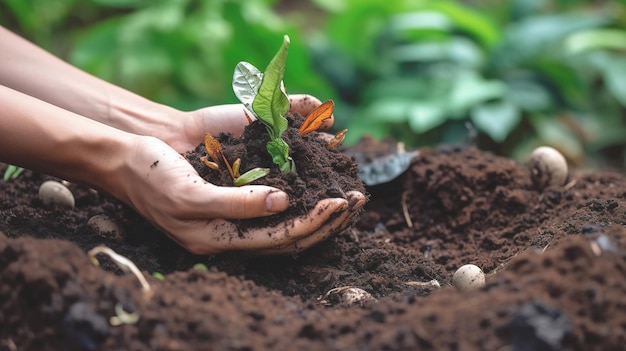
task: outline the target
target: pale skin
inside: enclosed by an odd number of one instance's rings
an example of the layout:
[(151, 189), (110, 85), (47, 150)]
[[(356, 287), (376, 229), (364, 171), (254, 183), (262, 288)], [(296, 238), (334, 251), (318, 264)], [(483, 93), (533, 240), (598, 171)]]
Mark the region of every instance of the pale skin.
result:
[[(338, 198), (321, 200), (307, 215), (267, 228), (252, 229), (241, 235), (230, 219), (263, 217), (284, 211), (288, 205), (288, 196), (280, 190), (265, 186), (221, 187), (205, 182), (181, 154), (201, 143), (206, 132), (216, 135), (221, 131), (238, 135), (248, 123), (239, 104), (212, 106), (193, 111), (181, 111), (152, 101), (79, 70), (0, 26), (0, 161), (9, 163), (88, 185), (108, 193), (126, 203), (192, 253), (209, 254), (235, 250), (272, 254), (295, 253), (306, 249), (348, 227), (352, 214), (365, 203), (364, 194), (354, 191), (348, 193), (348, 199)], [(320, 100), (308, 95), (290, 95), (291, 111), (305, 115), (320, 104)], [(332, 127), (332, 118), (324, 127)]]

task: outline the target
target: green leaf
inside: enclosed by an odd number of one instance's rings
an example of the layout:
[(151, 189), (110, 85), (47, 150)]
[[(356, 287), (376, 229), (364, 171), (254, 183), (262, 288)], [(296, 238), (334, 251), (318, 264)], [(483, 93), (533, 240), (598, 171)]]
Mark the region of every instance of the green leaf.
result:
[(269, 153), (272, 157), (273, 162), (279, 166), (280, 170), (284, 173), (295, 172), (295, 165), (292, 158), (289, 155), (289, 147), (283, 139), (277, 138), (271, 140), (267, 143), (266, 147)]
[(416, 103), (411, 106), (408, 112), (408, 120), (410, 128), (416, 133), (422, 133), (430, 130), (442, 124), (446, 121), (446, 109), (445, 105), (432, 101), (428, 101), (430, 102)]
[(500, 101), (499, 102), (487, 103), (479, 106), (472, 111), (471, 119), (478, 129), (484, 132), (491, 137), (492, 140), (499, 143), (503, 142), (519, 123), (521, 119), (521, 115), (519, 109), (509, 101)]
[(626, 50), (626, 31), (613, 29), (595, 29), (574, 33), (567, 38), (565, 44), (566, 49), (569, 53), (574, 54), (594, 50), (603, 49)]
[(24, 170), (23, 168), (16, 166), (12, 165), (8, 165), (8, 166), (3, 176), (3, 181), (7, 181), (11, 179), (16, 179)]
[(612, 54), (608, 52), (593, 52), (590, 57), (594, 66), (601, 72), (608, 90), (614, 98), (622, 104), (622, 106), (626, 106), (626, 62), (622, 56)]
[(258, 70), (255, 66), (247, 62), (239, 62), (235, 68), (232, 85), (234, 93), (241, 102), (248, 110), (252, 111), (252, 105), (259, 91), (259, 89), (263, 80), (263, 73)]
[(506, 94), (506, 86), (503, 82), (496, 80), (486, 80), (473, 71), (470, 71), (459, 75), (450, 93), (449, 99), (447, 104), (449, 111), (456, 115), (461, 116), (469, 109), (485, 101), (501, 98)]
[(606, 84), (609, 90), (616, 99), (626, 108), (626, 62), (624, 58), (614, 57), (610, 57), (604, 70), (604, 79), (606, 80)]
[(268, 175), (270, 172), (270, 168), (254, 168), (241, 175), (241, 176), (234, 180), (234, 186), (240, 186), (248, 184), (255, 180), (256, 180)]
[(289, 37), (285, 34), (283, 42), (278, 52), (271, 61), (266, 69), (257, 95), (252, 104), (253, 110), (261, 121), (272, 130), (271, 139), (280, 138), (283, 132), (287, 129), (288, 123), (284, 116), (287, 112), (289, 108), (289, 101), (286, 95), (281, 89), (285, 68), (289, 45)]

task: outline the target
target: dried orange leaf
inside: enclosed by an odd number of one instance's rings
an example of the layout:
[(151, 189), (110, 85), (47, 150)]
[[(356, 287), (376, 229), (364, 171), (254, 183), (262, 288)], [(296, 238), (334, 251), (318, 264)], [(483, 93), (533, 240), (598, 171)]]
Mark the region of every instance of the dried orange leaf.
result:
[(328, 100), (311, 112), (305, 119), (302, 125), (299, 129), (299, 134), (302, 135), (318, 130), (324, 121), (332, 116), (334, 105), (333, 100)]
[(222, 152), (222, 147), (220, 143), (207, 132), (205, 135), (205, 148), (208, 155), (215, 163), (220, 164), (223, 157)]
[(219, 170), (219, 165), (216, 163), (208, 160), (207, 156), (204, 156), (200, 158), (200, 159), (207, 167), (213, 170)]
[(327, 146), (328, 149), (330, 149), (336, 146), (341, 144), (344, 140), (347, 129), (344, 129), (335, 134), (335, 135), (330, 141)]

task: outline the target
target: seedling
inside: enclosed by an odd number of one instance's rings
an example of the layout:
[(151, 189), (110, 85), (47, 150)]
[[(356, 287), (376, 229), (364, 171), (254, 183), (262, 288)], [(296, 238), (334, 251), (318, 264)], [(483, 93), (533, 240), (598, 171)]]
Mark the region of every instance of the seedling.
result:
[(200, 263), (196, 263), (198, 264), (194, 264), (192, 268), (196, 270), (207, 271), (208, 271), (208, 269), (205, 264)]
[(3, 176), (3, 180), (6, 181), (13, 179), (16, 179), (24, 170), (23, 168), (16, 166), (12, 165), (8, 165), (7, 169), (5, 171)]
[[(238, 158), (234, 161), (232, 165), (230, 163), (223, 154), (222, 149), (222, 145), (208, 133), (205, 136), (205, 148), (208, 155), (201, 157), (201, 161), (208, 167), (214, 170), (218, 170), (220, 168), (220, 164), (224, 165), (227, 169), (233, 180), (234, 186), (241, 186), (263, 177), (270, 173), (269, 168), (255, 168), (243, 174), (240, 174), (240, 170), (241, 160)], [(210, 162), (208, 158), (212, 158)]]
[(289, 102), (282, 85), (288, 50), (290, 42), (289, 37), (285, 35), (283, 42), (278, 52), (270, 62), (263, 74), (251, 64), (246, 62), (241, 62), (237, 64), (233, 78), (233, 89), (236, 95), (249, 112), (265, 125), (270, 138), (266, 146), (268, 152), (271, 156), (273, 161), (283, 173), (296, 172), (295, 163), (289, 155), (289, 145), (281, 138), (288, 125), (285, 115), (289, 108)]
[(126, 312), (123, 307), (121, 303), (117, 303), (115, 306), (115, 311), (116, 315), (109, 318), (109, 323), (113, 326), (119, 326), (125, 324), (131, 325), (135, 324), (139, 321), (140, 317), (138, 313), (133, 312), (133, 313)]

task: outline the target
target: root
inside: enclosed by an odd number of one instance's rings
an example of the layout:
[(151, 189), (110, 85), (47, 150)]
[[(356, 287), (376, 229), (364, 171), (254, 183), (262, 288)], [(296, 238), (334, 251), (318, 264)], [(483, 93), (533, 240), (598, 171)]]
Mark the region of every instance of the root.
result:
[(151, 287), (143, 275), (134, 263), (130, 260), (125, 257), (118, 254), (107, 246), (99, 245), (89, 251), (88, 255), (94, 265), (100, 265), (96, 257), (97, 254), (104, 254), (110, 257), (123, 271), (127, 272), (131, 272), (137, 279), (140, 283), (143, 291), (147, 293), (151, 291)]

